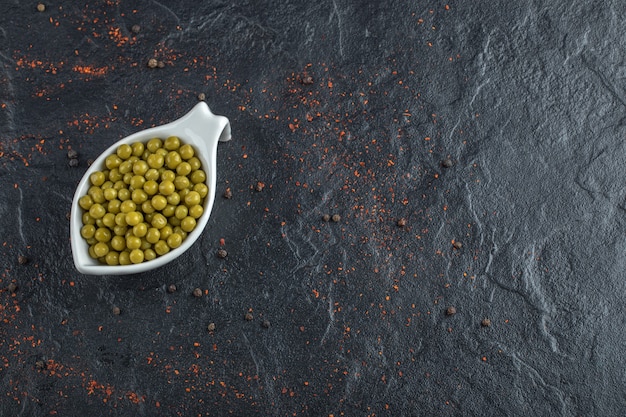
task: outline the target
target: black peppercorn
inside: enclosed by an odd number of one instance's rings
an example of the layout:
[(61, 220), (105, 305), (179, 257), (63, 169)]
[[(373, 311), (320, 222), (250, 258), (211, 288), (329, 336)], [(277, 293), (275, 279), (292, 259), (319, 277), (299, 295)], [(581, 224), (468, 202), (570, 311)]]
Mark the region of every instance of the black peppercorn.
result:
[(216, 327), (215, 323), (212, 322), (208, 324), (207, 329), (210, 333), (211, 332), (215, 331)]
[(168, 294), (169, 293), (173, 293), (176, 292), (177, 288), (175, 284), (170, 284), (167, 289)]
[(79, 164), (79, 163), (78, 159), (74, 158), (72, 159), (70, 159), (68, 163), (69, 166), (75, 168), (73, 167), (77, 167)]
[(331, 218), (333, 222), (339, 222), (341, 220), (341, 216), (338, 214), (333, 214)]
[(326, 222), (330, 221), (331, 217), (329, 214), (325, 214), (322, 216), (322, 220), (325, 222)]
[(448, 168), (452, 167), (453, 163), (451, 159), (447, 158), (441, 162), (442, 167)]
[(219, 249), (217, 252), (217, 256), (220, 258), (225, 259), (228, 254), (226, 250), (224, 249)]
[(114, 306), (112, 309), (112, 313), (115, 315), (120, 315), (121, 313), (121, 311), (119, 307), (118, 306)]
[(244, 315), (244, 319), (247, 321), (252, 321), (253, 319), (253, 314), (249, 312), (248, 312)]
[(199, 288), (195, 288), (192, 293), (194, 297), (198, 297), (196, 298), (202, 297), (203, 293), (201, 289)]
[(453, 306), (451, 306), (446, 309), (446, 315), (451, 316), (456, 314), (457, 312), (456, 308)]

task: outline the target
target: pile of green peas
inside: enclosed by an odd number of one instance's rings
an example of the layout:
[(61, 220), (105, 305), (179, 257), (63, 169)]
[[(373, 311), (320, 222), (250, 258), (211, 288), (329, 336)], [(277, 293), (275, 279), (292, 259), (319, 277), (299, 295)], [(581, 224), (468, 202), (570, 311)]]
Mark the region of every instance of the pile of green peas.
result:
[(196, 221), (204, 213), (203, 202), (209, 191), (206, 182), (206, 175), (192, 145), (184, 144), (176, 135), (165, 139), (153, 138), (145, 143), (141, 142), (120, 145), (114, 154), (106, 157), (104, 170), (91, 173), (89, 180), (91, 185), (87, 193), (79, 199), (79, 205), (83, 209), (81, 235), (89, 243), (89, 256), (106, 265), (130, 265), (152, 260), (180, 246), (185, 238), (196, 226)]

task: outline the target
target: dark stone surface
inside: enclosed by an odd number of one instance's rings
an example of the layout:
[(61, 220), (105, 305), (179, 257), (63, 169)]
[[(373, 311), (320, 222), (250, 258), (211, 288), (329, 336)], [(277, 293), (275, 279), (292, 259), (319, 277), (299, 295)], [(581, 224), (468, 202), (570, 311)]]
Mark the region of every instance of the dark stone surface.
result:
[[(0, 2), (0, 222), (2, 264), (0, 302), (0, 414), (30, 416), (98, 414), (103, 416), (286, 415), (488, 415), (613, 416), (626, 414), (623, 392), (626, 375), (623, 296), (626, 290), (624, 244), (626, 178), (624, 25), (626, 9), (621, 1), (369, 2), (365, 1), (131, 2), (109, 0), (88, 2), (58, 1), (39, 12), (34, 2)], [(229, 117), (235, 139), (219, 146), (216, 203), (204, 236), (177, 261), (150, 273), (124, 277), (81, 276), (71, 262), (67, 217), (74, 189), (90, 161), (112, 143), (135, 131), (177, 119), (193, 107), (201, 93), (214, 112)], [(78, 152), (78, 166), (69, 166), (69, 149)], [(163, 68), (148, 68), (150, 58), (163, 62)], [(206, 292), (199, 298), (190, 295), (196, 286)], [(220, 247), (229, 253), (224, 259), (215, 256)], [(338, 213), (338, 223), (321, 219)]]

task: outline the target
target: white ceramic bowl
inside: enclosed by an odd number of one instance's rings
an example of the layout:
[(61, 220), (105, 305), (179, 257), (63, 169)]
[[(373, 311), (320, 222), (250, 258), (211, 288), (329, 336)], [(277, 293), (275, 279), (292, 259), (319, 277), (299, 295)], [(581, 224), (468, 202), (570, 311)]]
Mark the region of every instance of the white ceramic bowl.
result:
[[(231, 139), (231, 130), (229, 122), (226, 117), (214, 115), (205, 102), (200, 102), (191, 111), (181, 118), (173, 122), (135, 133), (113, 144), (97, 158), (81, 179), (74, 196), (71, 209), (70, 230), (71, 245), (74, 263), (77, 270), (83, 274), (96, 275), (121, 275), (139, 273), (159, 267), (173, 260), (190, 248), (203, 232), (209, 218), (215, 198), (216, 178), (216, 158), (218, 141), (227, 141)], [(193, 145), (202, 164), (202, 168), (207, 174), (206, 184), (209, 191), (204, 201), (204, 211), (201, 217), (197, 219), (197, 224), (194, 230), (187, 235), (180, 247), (172, 250), (166, 254), (139, 264), (108, 266), (89, 256), (87, 243), (80, 233), (82, 226), (82, 210), (77, 201), (87, 193), (90, 185), (89, 178), (94, 171), (103, 170), (106, 157), (114, 153), (119, 145), (140, 142), (145, 142), (154, 137), (165, 139), (170, 136), (178, 136), (183, 142)]]

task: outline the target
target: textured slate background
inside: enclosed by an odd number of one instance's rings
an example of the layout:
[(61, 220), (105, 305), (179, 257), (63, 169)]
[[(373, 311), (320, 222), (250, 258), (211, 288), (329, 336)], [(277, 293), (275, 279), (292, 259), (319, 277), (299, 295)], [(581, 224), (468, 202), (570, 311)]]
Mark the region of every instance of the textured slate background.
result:
[[(93, 414), (110, 416), (273, 415), (278, 416), (487, 415), (614, 416), (626, 413), (624, 347), (625, 206), (626, 6), (621, 1), (498, 1), (402, 2), (334, 1), (174, 2), (108, 0), (87, 2), (57, 1), (38, 13), (35, 2), (3, 1), (0, 7), (0, 226), (2, 262), (0, 304), (0, 415), (28, 416)], [(209, 225), (200, 241), (178, 261), (151, 273), (125, 277), (81, 276), (72, 265), (66, 216), (75, 187), (91, 159), (120, 138), (138, 130), (174, 120), (192, 108), (201, 92), (214, 112), (229, 117), (235, 139), (219, 146), (217, 198)], [(79, 151), (79, 167), (69, 167), (68, 149)], [(149, 69), (145, 63), (153, 57), (164, 62), (164, 68)], [(340, 222), (322, 222), (323, 214), (340, 214)], [(220, 246), (229, 252), (225, 260), (214, 255)], [(201, 299), (190, 295), (196, 286), (204, 291)], [(440, 165), (445, 157), (455, 162), (449, 169)], [(220, 197), (230, 187), (232, 199)]]

